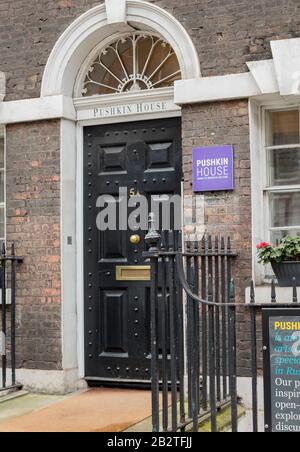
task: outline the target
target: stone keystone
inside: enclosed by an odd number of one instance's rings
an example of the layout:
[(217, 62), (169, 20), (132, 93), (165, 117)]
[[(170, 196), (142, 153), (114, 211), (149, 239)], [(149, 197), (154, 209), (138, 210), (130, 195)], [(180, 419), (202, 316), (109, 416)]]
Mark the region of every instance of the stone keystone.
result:
[(107, 20), (108, 24), (121, 23), (127, 23), (127, 9), (126, 0), (105, 0), (107, 16)]

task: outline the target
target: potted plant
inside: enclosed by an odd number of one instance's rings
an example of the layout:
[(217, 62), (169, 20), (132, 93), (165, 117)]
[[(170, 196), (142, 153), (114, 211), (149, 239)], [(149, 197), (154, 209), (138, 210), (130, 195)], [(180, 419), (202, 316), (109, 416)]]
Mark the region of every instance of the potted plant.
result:
[(257, 245), (258, 255), (258, 262), (265, 265), (270, 263), (276, 276), (280, 287), (288, 287), (293, 285), (293, 278), (296, 278), (296, 285), (300, 287), (300, 237), (294, 237), (288, 236), (283, 238), (280, 244), (273, 246), (266, 242), (263, 242)]

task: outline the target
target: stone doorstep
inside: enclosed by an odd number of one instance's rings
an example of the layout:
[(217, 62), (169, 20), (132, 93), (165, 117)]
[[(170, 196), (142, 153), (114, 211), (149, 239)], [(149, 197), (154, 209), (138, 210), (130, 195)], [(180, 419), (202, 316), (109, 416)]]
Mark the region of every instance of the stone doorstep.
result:
[[(223, 405), (218, 412), (217, 418), (218, 428), (218, 432), (229, 432), (231, 428), (231, 410), (230, 403)], [(126, 433), (143, 433), (152, 431), (152, 417), (150, 417), (124, 431)], [(199, 423), (199, 432), (207, 433), (211, 432), (211, 427), (210, 414), (206, 413), (200, 418)], [(238, 419), (241, 420), (241, 418), (245, 416), (246, 410), (240, 405), (238, 405)], [(192, 432), (192, 420), (190, 425), (186, 429), (187, 432)], [(171, 419), (171, 409), (170, 407), (169, 415), (169, 419)]]

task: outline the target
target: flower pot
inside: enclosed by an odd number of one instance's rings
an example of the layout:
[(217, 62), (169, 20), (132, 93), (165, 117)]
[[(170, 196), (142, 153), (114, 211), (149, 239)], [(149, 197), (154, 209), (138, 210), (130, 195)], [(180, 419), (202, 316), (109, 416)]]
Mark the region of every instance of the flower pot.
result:
[(285, 262), (277, 263), (273, 262), (272, 265), (273, 270), (278, 280), (278, 283), (280, 287), (289, 287), (293, 286), (293, 278), (296, 278), (296, 285), (300, 287), (300, 262)]

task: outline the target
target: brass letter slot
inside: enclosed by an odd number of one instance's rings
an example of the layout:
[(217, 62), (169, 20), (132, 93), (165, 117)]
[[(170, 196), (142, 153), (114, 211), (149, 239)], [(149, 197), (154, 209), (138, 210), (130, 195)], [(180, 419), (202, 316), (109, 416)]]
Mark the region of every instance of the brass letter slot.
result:
[(151, 277), (150, 276), (150, 266), (117, 266), (116, 269), (116, 280), (119, 281), (150, 281)]

